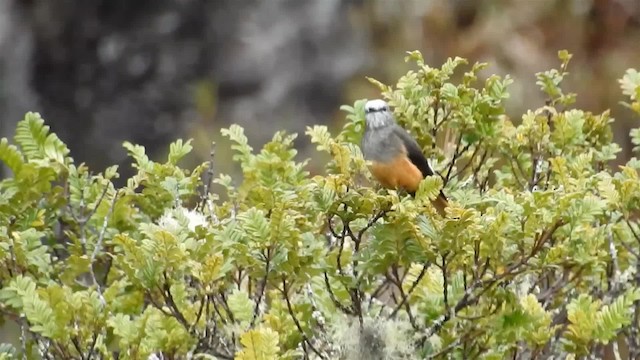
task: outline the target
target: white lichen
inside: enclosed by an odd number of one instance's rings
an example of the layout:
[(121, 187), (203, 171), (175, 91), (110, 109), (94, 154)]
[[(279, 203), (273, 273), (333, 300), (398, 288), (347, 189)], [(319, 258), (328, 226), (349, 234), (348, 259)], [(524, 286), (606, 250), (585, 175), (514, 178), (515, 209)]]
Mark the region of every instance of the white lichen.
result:
[(353, 318), (346, 319), (342, 322), (334, 323), (331, 328), (333, 338), (339, 349), (340, 359), (357, 360), (381, 360), (414, 359), (416, 352), (413, 342), (412, 329), (407, 320), (365, 317), (361, 328), (358, 320)]

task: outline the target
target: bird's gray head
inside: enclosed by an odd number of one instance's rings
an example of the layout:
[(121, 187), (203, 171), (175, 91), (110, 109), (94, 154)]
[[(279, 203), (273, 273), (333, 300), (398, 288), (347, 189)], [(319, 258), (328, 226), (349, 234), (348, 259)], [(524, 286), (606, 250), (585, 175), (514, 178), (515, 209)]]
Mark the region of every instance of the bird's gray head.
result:
[(383, 100), (377, 99), (367, 101), (364, 108), (365, 110), (365, 116), (366, 124), (367, 128), (374, 129), (383, 127), (395, 124), (395, 120), (393, 115), (390, 110), (389, 105)]

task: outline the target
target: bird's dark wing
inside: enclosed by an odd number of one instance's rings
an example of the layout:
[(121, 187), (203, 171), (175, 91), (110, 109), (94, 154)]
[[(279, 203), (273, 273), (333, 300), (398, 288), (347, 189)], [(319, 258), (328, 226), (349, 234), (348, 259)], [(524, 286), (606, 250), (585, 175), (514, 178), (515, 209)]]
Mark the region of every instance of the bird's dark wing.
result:
[(407, 155), (412, 163), (421, 171), (423, 177), (430, 176), (435, 174), (430, 166), (419, 145), (407, 131), (397, 125), (394, 129), (394, 134), (398, 136), (402, 141), (404, 146), (407, 151)]

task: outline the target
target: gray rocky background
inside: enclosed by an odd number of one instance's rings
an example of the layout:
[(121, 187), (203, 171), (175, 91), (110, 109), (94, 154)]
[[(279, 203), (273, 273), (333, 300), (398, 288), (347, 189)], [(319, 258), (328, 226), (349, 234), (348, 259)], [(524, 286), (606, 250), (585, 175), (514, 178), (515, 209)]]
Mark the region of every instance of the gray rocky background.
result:
[[(211, 140), (219, 141), (219, 129), (235, 122), (244, 126), (252, 144), (257, 148), (280, 129), (302, 133), (307, 125), (319, 123), (340, 126), (345, 116), (338, 110), (341, 104), (352, 103), (355, 99), (380, 96), (364, 79), (365, 74), (392, 83), (410, 68), (403, 60), (405, 50), (421, 49), (429, 63), (438, 66), (450, 55), (491, 62), (490, 71), (515, 77), (509, 109), (517, 121), (524, 110), (544, 103), (532, 74), (557, 65), (556, 51), (565, 48), (574, 53), (569, 86), (580, 94), (578, 106), (594, 111), (612, 108), (618, 121), (617, 140), (628, 148), (629, 112), (620, 111), (617, 80), (627, 67), (640, 66), (640, 2), (634, 0), (202, 0), (0, 0), (0, 136), (12, 137), (15, 124), (26, 111), (39, 111), (53, 129), (69, 146), (76, 161), (84, 161), (97, 170), (116, 163), (127, 176), (126, 156), (121, 144), (125, 140), (144, 145), (152, 156), (163, 156), (169, 142), (179, 137), (195, 139), (194, 163), (207, 158)], [(297, 144), (305, 157), (314, 155), (303, 135)], [(228, 162), (228, 147), (219, 146), (219, 165)]]
[(338, 0), (271, 0), (265, 1), (205, 0), (35, 0), (31, 1), (1, 0), (0, 5), (0, 116), (2, 136), (11, 136), (16, 123), (26, 111), (39, 111), (59, 136), (69, 145), (76, 161), (85, 161), (99, 168), (113, 163), (122, 164), (126, 155), (120, 144), (125, 140), (145, 145), (151, 154), (163, 151), (167, 143), (180, 136), (189, 136), (189, 130), (215, 118), (217, 128), (236, 122), (245, 127), (252, 142), (258, 145), (268, 140), (277, 127), (302, 132), (306, 125), (326, 122), (341, 100), (342, 84), (366, 63), (364, 33), (354, 28), (348, 19), (350, 8), (358, 6), (357, 2)]

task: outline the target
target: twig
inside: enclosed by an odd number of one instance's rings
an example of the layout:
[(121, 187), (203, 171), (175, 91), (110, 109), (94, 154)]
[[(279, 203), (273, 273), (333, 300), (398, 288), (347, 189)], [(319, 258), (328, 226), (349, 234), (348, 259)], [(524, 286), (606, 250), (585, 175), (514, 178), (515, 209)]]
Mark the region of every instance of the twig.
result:
[(538, 182), (538, 167), (540, 163), (540, 159), (538, 154), (536, 154), (534, 150), (533, 145), (530, 146), (530, 150), (532, 161), (532, 173), (531, 178), (529, 182), (529, 192), (530, 190), (531, 192)]
[(452, 112), (453, 111), (446, 111), (446, 106), (444, 105), (442, 105), (442, 110), (445, 111), (441, 121), (436, 123), (435, 121), (434, 123), (434, 127), (433, 131), (434, 137), (434, 143), (435, 141), (435, 135), (437, 135), (437, 132), (442, 125), (448, 120)]
[(282, 287), (283, 285), (282, 293), (286, 303), (288, 311), (298, 330), (303, 338), (303, 340), (316, 355), (322, 359), (326, 359), (326, 357), (315, 348), (306, 334), (303, 329), (293, 310), (288, 294), (288, 290), (286, 280), (284, 276), (282, 276)]
[[(517, 167), (521, 174), (523, 181), (525, 181), (525, 183), (529, 183), (528, 182), (526, 179), (526, 173), (522, 167), (519, 160), (517, 156), (513, 159), (512, 159), (516, 164)], [(520, 185), (520, 182), (519, 183)]]
[(415, 318), (412, 313), (410, 305), (407, 300), (409, 299), (404, 292), (402, 288), (402, 282), (398, 273), (398, 269), (397, 265), (392, 265), (392, 275), (394, 276), (389, 276), (391, 282), (398, 288), (401, 298), (401, 303), (404, 304), (406, 313), (407, 313), (409, 320), (415, 331), (419, 330), (419, 327), (417, 326)]
[[(108, 222), (113, 213), (116, 202), (118, 198), (119, 191), (117, 190), (114, 194), (109, 210), (103, 221), (102, 227), (99, 233), (97, 241), (91, 254), (89, 267), (92, 280), (95, 286), (100, 298), (102, 305), (106, 305), (106, 301), (104, 298), (102, 291), (101, 286), (98, 282), (96, 277), (94, 268), (95, 260), (98, 254), (102, 249), (102, 245), (108, 224)], [(105, 274), (105, 280), (107, 277)]]
[(108, 182), (103, 191), (98, 201), (95, 206), (86, 217), (85, 223), (89, 221), (97, 211), (98, 207), (100, 206), (106, 195), (109, 189), (110, 182)]
[(443, 298), (445, 309), (449, 309), (448, 292), (448, 284), (447, 269), (447, 265), (446, 258), (447, 254), (443, 254), (442, 257), (442, 267), (441, 267), (443, 282)]
[(258, 295), (254, 309), (253, 316), (250, 326), (252, 327), (254, 326), (260, 312), (260, 306), (266, 287), (269, 273), (270, 269), (271, 251), (271, 245), (267, 249), (265, 270), (265, 274), (261, 282), (261, 286)]
[(83, 354), (83, 352), (77, 339), (75, 336), (71, 338), (71, 341), (78, 354), (79, 355), (81, 360), (85, 360), (85, 358)]
[(630, 229), (634, 237), (638, 242), (640, 245), (640, 237), (636, 231), (634, 229), (629, 219), (625, 219), (625, 221)]
[(163, 296), (172, 313), (173, 317), (174, 317), (182, 324), (184, 328), (188, 331), (192, 330), (191, 327), (185, 317), (179, 309), (173, 298), (171, 291), (170, 286), (166, 272), (163, 272), (163, 276), (165, 281), (163, 288)]
[(224, 292), (222, 292), (221, 291), (220, 296), (221, 303), (225, 310), (231, 322), (235, 322), (235, 316), (231, 310), (229, 306)]
[(21, 339), (22, 354), (22, 358), (23, 360), (27, 360), (27, 334), (28, 328), (26, 322), (25, 324), (26, 321), (21, 318), (20, 319), (20, 324), (21, 336), (20, 341)]
[(203, 313), (203, 312), (205, 305), (208, 301), (206, 296), (203, 296), (200, 302), (200, 306), (194, 322), (189, 330), (189, 333), (192, 333), (200, 320)]
[(324, 278), (325, 286), (334, 305), (344, 313), (349, 315), (353, 315), (353, 311), (350, 309), (341, 304), (336, 297), (331, 287), (328, 275), (325, 271), (324, 273)]
[(342, 233), (339, 238), (339, 248), (336, 260), (337, 261), (337, 265), (338, 271), (340, 275), (345, 276), (345, 274), (342, 265), (342, 254), (344, 250), (345, 240), (347, 230), (345, 226), (344, 228), (343, 226)]
[[(456, 305), (451, 308), (446, 310), (445, 314), (439, 317), (425, 333), (423, 337), (425, 339), (430, 337), (440, 330), (444, 324), (450, 320), (459, 311), (477, 302), (483, 294), (491, 288), (495, 284), (508, 276), (516, 275), (521, 272), (514, 271), (515, 269), (523, 264), (522, 262), (513, 267), (513, 270), (507, 270), (502, 274), (487, 280), (478, 280), (466, 291)], [(471, 296), (476, 289), (482, 289), (479, 293), (474, 296)]]
[(461, 168), (454, 173), (455, 174), (450, 177), (454, 178), (458, 176), (463, 172), (471, 165), (473, 161), (480, 149), (480, 145), (482, 144), (482, 139), (481, 139), (476, 146), (468, 162)]
[(428, 266), (428, 264), (424, 264), (422, 269), (418, 276), (413, 282), (410, 288), (407, 293), (407, 297), (402, 299), (402, 300), (396, 307), (392, 312), (389, 317), (390, 318), (391, 318), (395, 317), (399, 310), (410, 296), (413, 292), (422, 279), (426, 273)]
[(217, 314), (220, 319), (220, 320), (224, 325), (228, 325), (228, 321), (227, 320), (223, 315), (218, 306), (215, 300), (215, 296), (213, 295), (208, 295), (208, 296), (216, 314)]
[(513, 165), (513, 160), (511, 159), (508, 160), (510, 166), (515, 180), (520, 188), (524, 188), (524, 186), (521, 182), (518, 174), (515, 167)]
[(538, 301), (542, 304), (543, 308), (546, 308), (549, 303), (549, 300), (551, 300), (551, 295), (568, 284), (572, 283), (574, 281), (579, 278), (585, 268), (581, 267), (567, 280), (565, 275), (563, 278), (559, 279), (550, 287), (544, 293), (537, 296)]
[[(479, 179), (479, 173), (485, 163), (486, 158), (489, 157), (489, 150), (485, 150), (485, 151), (481, 157), (479, 163), (477, 167), (472, 167), (473, 174), (472, 175), (477, 185), (477, 179)], [(488, 179), (488, 174), (487, 177)]]
[(359, 231), (357, 235), (358, 239), (361, 239), (364, 233), (370, 228), (381, 218), (389, 211), (387, 210), (380, 210), (374, 217), (370, 219), (365, 227)]
[(377, 287), (371, 294), (369, 298), (369, 308), (370, 308), (372, 304), (374, 299), (378, 297), (389, 285), (390, 281), (386, 276), (382, 281)]
[(447, 353), (456, 348), (461, 344), (463, 337), (458, 337), (457, 339), (453, 341), (453, 342), (436, 353), (428, 356), (424, 359), (435, 359), (440, 357)]
[[(634, 320), (631, 324), (629, 328), (629, 332), (631, 333), (628, 344), (629, 348), (630, 358), (638, 358), (638, 355), (640, 355), (640, 343), (638, 339), (640, 339), (640, 333), (639, 329), (640, 323), (640, 301), (635, 301), (634, 308)], [(636, 272), (635, 283), (636, 287), (640, 285), (640, 261), (636, 261)]]
[[(457, 160), (466, 152), (467, 152), (471, 145), (470, 143), (466, 145), (461, 149), (460, 148), (462, 139), (462, 135), (460, 135), (456, 146), (456, 149), (453, 156), (450, 164), (449, 164), (446, 176), (444, 180), (444, 184), (446, 185), (447, 184), (451, 177), (451, 172)], [(475, 155), (475, 150), (473, 154)], [(477, 147), (476, 150), (477, 152)]]
[(89, 347), (89, 351), (87, 355), (86, 359), (89, 360), (92, 358), (95, 348), (95, 345), (97, 341), (98, 333), (99, 332), (94, 332), (94, 334), (92, 338), (92, 341)]
[(451, 174), (452, 169), (455, 163), (458, 156), (459, 156), (460, 148), (462, 141), (462, 134), (460, 134), (456, 143), (456, 146), (451, 161), (448, 165), (447, 167), (447, 171), (446, 175), (444, 179), (446, 184), (447, 180), (448, 181)]
[(213, 162), (215, 155), (215, 146), (217, 145), (213, 141), (211, 145), (210, 158), (208, 164), (206, 173), (208, 177), (207, 181), (204, 183), (204, 187), (203, 191), (201, 195), (201, 202), (199, 205), (199, 209), (204, 209), (204, 205), (206, 204), (209, 210), (210, 216), (214, 215), (211, 202), (207, 199), (213, 182), (214, 173), (213, 168), (214, 163)]
[(608, 248), (611, 259), (611, 267), (612, 265), (611, 274), (611, 278), (610, 280), (612, 284), (610, 284), (610, 290), (612, 289), (615, 293), (619, 289), (621, 285), (618, 280), (619, 276), (619, 269), (618, 265), (617, 252), (613, 240), (613, 236), (610, 228), (607, 236), (608, 244)]
[(434, 105), (434, 111), (433, 122), (434, 126), (431, 131), (432, 139), (432, 149), (433, 151), (436, 147), (436, 142), (437, 132), (439, 127), (444, 121), (440, 123), (438, 123), (438, 115), (440, 107), (440, 91), (436, 92), (436, 99)]

